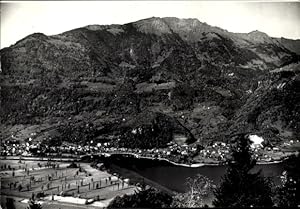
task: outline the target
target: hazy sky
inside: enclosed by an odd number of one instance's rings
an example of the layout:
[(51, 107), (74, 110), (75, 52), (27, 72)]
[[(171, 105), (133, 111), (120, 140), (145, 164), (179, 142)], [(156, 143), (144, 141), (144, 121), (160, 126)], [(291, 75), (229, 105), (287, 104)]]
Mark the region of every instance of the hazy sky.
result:
[(216, 1), (211, 2), (201, 1), (73, 1), (55, 1), (9, 2), (1, 2), (1, 48), (8, 46), (30, 34), (37, 32), (41, 32), (47, 35), (52, 35), (76, 28), (85, 26), (91, 24), (122, 24), (154, 16), (161, 17), (196, 18), (211, 25), (220, 27), (232, 32), (250, 32), (254, 30), (262, 31), (273, 37), (283, 37), (295, 39), (300, 39), (300, 2), (256, 2)]

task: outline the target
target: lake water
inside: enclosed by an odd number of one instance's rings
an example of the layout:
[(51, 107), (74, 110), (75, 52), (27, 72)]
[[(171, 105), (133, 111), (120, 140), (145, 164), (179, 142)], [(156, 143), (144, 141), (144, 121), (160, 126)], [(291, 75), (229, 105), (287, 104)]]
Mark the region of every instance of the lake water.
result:
[[(221, 178), (226, 172), (227, 165), (208, 165), (194, 168), (192, 167), (175, 166), (165, 161), (152, 160), (148, 159), (140, 159), (132, 157), (114, 156), (109, 157), (109, 162), (117, 165), (134, 171), (142, 176), (168, 188), (174, 191), (179, 192), (184, 192), (186, 189), (185, 182), (188, 177), (194, 177), (198, 174), (204, 175), (213, 180), (214, 184), (219, 185)], [(256, 165), (253, 170), (254, 171), (262, 170), (262, 175), (268, 177), (272, 177), (273, 180), (277, 185), (280, 181), (280, 176), (284, 169), (283, 163), (275, 163), (271, 164)]]

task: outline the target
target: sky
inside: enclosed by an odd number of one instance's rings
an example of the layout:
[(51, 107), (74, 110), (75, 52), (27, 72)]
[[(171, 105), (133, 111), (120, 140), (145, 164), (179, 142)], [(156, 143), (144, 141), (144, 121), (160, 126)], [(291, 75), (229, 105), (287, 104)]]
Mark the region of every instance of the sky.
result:
[(49, 35), (58, 34), (72, 29), (94, 24), (122, 24), (139, 20), (155, 16), (156, 17), (196, 18), (203, 22), (213, 26), (217, 26), (232, 32), (247, 33), (256, 30), (262, 31), (273, 37), (282, 37), (294, 39), (300, 39), (300, 1), (288, 2), (262, 2), (252, 1), (248, 2), (234, 1), (133, 1), (39, 1), (9, 2), (1, 1), (1, 25), (0, 48), (4, 48), (13, 44), (26, 36), (36, 32), (40, 32)]

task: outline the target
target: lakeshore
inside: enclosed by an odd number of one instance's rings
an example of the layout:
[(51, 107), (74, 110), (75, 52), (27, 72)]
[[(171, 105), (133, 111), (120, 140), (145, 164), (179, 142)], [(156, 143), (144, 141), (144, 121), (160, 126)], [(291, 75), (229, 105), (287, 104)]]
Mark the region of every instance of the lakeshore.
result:
[[(152, 160), (165, 161), (173, 165), (185, 167), (191, 167), (193, 168), (207, 166), (216, 166), (226, 164), (224, 161), (207, 162), (195, 163), (190, 164), (182, 163), (178, 163), (170, 160), (170, 159), (158, 157), (151, 157), (139, 155), (135, 153), (101, 153), (97, 154), (100, 156), (104, 155), (105, 157), (109, 157), (113, 155), (125, 155), (123, 156), (129, 155), (142, 159), (148, 159)], [(2, 160), (18, 160), (23, 159), (21, 160), (42, 161), (50, 161), (48, 160), (55, 161), (66, 162), (81, 161), (82, 158), (86, 157), (97, 156), (94, 154), (92, 155), (83, 155), (76, 157), (71, 157), (73, 158), (67, 157), (54, 157), (50, 156), (46, 157), (22, 156), (23, 157), (17, 156), (0, 156), (1, 161)], [(262, 161), (257, 161), (257, 164), (264, 165), (277, 163), (281, 163), (284, 159), (280, 159), (280, 160), (269, 161), (265, 161), (261, 160)], [(281, 158), (284, 158), (290, 155), (296, 154), (298, 152), (291, 152), (286, 156)]]

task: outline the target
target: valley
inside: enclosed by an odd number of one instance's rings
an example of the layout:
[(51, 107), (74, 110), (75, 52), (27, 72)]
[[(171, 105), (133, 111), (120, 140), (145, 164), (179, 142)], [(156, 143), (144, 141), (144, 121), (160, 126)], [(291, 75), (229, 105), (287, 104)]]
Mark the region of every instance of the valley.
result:
[[(43, 192), (45, 197), (41, 199), (45, 208), (51, 208), (51, 202), (55, 202), (55, 208), (64, 205), (71, 208), (84, 206), (88, 208), (107, 207), (114, 197), (135, 194), (141, 186), (141, 181), (169, 192), (186, 192), (181, 189), (187, 177), (201, 173), (218, 182), (232, 156), (231, 149), (236, 143), (235, 136), (243, 134), (252, 141), (251, 148), (252, 156), (257, 162), (257, 167), (266, 169), (269, 176), (277, 178), (282, 172), (281, 162), (298, 153), (300, 146), (300, 67), (299, 40), (273, 38), (262, 32), (234, 33), (207, 24), (195, 19), (163, 18), (153, 17), (121, 25), (88, 25), (55, 35), (35, 33), (25, 37), (9, 47), (0, 50), (1, 67), (0, 82), (1, 194), (17, 199), (22, 208), (31, 196)], [(154, 167), (143, 167), (144, 162)], [(184, 174), (180, 177), (175, 173), (180, 171)], [(166, 176), (174, 173), (174, 179)], [(259, 139), (259, 143), (250, 138)]]

